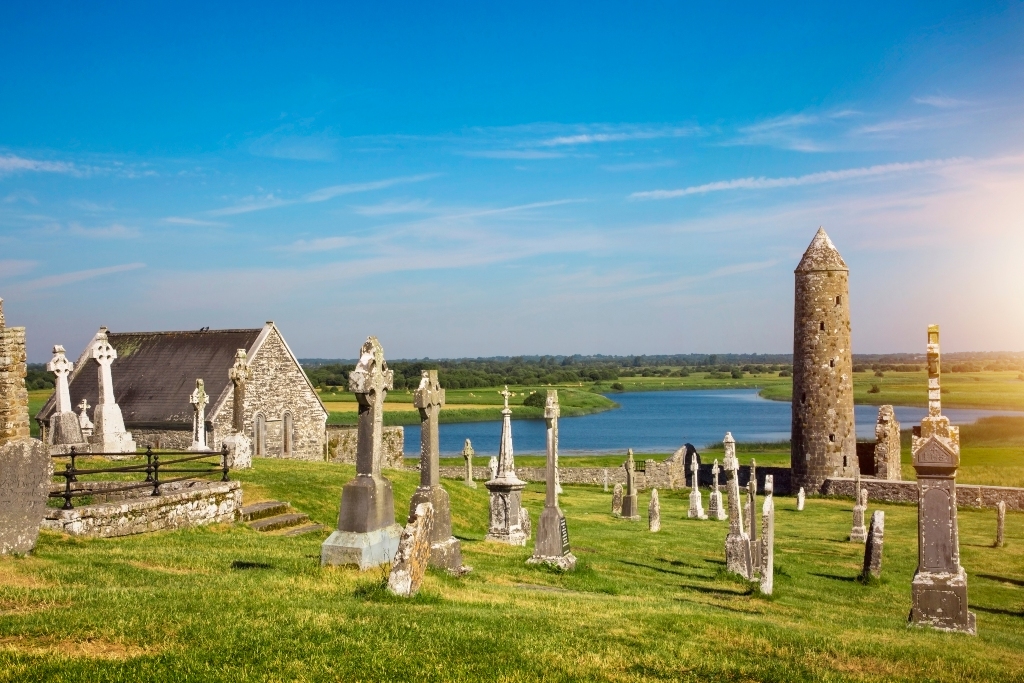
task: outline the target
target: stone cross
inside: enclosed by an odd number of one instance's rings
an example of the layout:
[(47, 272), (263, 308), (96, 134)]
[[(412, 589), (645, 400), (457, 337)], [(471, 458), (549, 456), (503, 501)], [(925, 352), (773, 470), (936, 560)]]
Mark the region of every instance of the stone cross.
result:
[(205, 414), (205, 408), (209, 401), (209, 397), (205, 390), (204, 382), (201, 378), (196, 380), (196, 388), (190, 396), (189, 401), (192, 405), (194, 410), (193, 425), (193, 440), (189, 450), (202, 451), (208, 450), (206, 435)]
[(858, 490), (857, 501), (853, 509), (853, 518), (851, 532), (849, 538), (850, 542), (858, 542), (863, 543), (867, 541), (867, 530), (865, 526), (865, 517), (867, 506), (868, 493), (866, 488)]
[(621, 516), (632, 521), (639, 521), (640, 519), (635, 482), (635, 465), (632, 448), (627, 450), (627, 460), (624, 466), (626, 473), (626, 492), (622, 500), (622, 511)]
[(576, 558), (571, 552), (566, 520), (558, 505), (557, 458), (557, 420), (560, 413), (557, 390), (548, 390), (546, 400), (544, 413), (547, 429), (546, 485), (546, 502), (538, 523), (538, 531), (534, 554), (527, 562), (532, 564), (543, 563), (558, 567), (564, 571), (573, 569), (576, 564)]
[(604, 492), (608, 492), (608, 470), (606, 467), (603, 471), (603, 477), (604, 481), (603, 484), (603, 488)]
[(720, 471), (719, 464), (716, 458), (713, 463), (712, 471), (713, 479), (713, 491), (718, 493), (719, 489), (719, 477)]
[(68, 377), (74, 367), (73, 363), (66, 358), (64, 347), (56, 344), (53, 348), (54, 357), (46, 364), (46, 369), (54, 374), (56, 378), (55, 403), (54, 413), (73, 412), (69, 391)]
[(98, 402), (94, 410), (95, 430), (89, 440), (92, 445), (92, 452), (123, 453), (131, 453), (137, 449), (130, 433), (126, 431), (121, 411), (114, 398), (111, 364), (117, 357), (116, 349), (109, 343), (106, 327), (100, 327), (90, 351), (90, 355), (98, 363), (98, 381), (99, 391)]
[(756, 460), (752, 458), (750, 468), (750, 481), (754, 481), (754, 493), (756, 494), (758, 486), (758, 483), (756, 471)]
[(881, 576), (883, 546), (884, 542), (884, 511), (875, 511), (872, 515), (869, 531), (867, 535), (864, 560), (862, 572), (862, 577), (866, 580), (869, 576), (878, 580)]
[(356, 466), (357, 475), (380, 477), (382, 463), (382, 446), (384, 403), (388, 391), (393, 390), (393, 371), (388, 369), (383, 353), (382, 347), (376, 337), (370, 336), (361, 348), (359, 362), (349, 377), (349, 388), (356, 396), (359, 405)]
[(470, 439), (466, 439), (462, 453), (465, 463), (465, 473), (464, 484), (469, 487), (476, 488), (476, 485), (473, 479), (473, 467), (472, 460), (475, 454)]
[[(440, 410), (445, 404), (445, 391), (439, 384), (436, 370), (422, 370), (421, 381), (414, 395), (413, 405), (419, 410), (421, 422), (420, 434), (421, 438), (421, 487), (431, 487), (440, 485), (439, 466), (439, 434), (438, 419)], [(435, 516), (443, 512), (435, 509)]]
[(253, 378), (253, 372), (247, 362), (247, 355), (245, 349), (236, 349), (235, 361), (233, 366), (229, 371), (229, 377), (233, 384), (233, 418), (232, 427), (235, 433), (240, 433), (244, 431), (244, 406), (247, 383)]
[(727, 570), (737, 574), (749, 580), (753, 575), (753, 570), (750, 543), (749, 537), (744, 528), (742, 505), (740, 501), (738, 478), (739, 464), (735, 454), (735, 442), (730, 432), (726, 434), (723, 441), (725, 450), (724, 457), (724, 468), (728, 474), (727, 489), (729, 512), (729, 532), (726, 538), (725, 548), (726, 552)]
[(1003, 547), (1004, 543), (1005, 518), (1006, 510), (1006, 506), (1005, 501), (999, 501), (997, 505), (997, 520), (996, 539), (993, 547)]
[(703, 520), (708, 518), (703, 509), (702, 504), (702, 499), (698, 484), (698, 476), (699, 472), (697, 454), (693, 453), (691, 459), (692, 484), (690, 496), (690, 504), (688, 512), (688, 517)]
[(719, 477), (720, 471), (718, 460), (714, 459), (712, 470), (713, 480), (713, 489), (710, 494), (709, 501), (708, 516), (712, 519), (721, 521), (727, 518), (726, 510), (722, 503), (722, 495), (719, 483)]
[(528, 510), (521, 505), (522, 492), (527, 484), (516, 476), (514, 460), (511, 420), (511, 410), (508, 404), (508, 400), (512, 394), (506, 386), (500, 394), (505, 399), (502, 411), (502, 428), (495, 476), (485, 484), (490, 494), (489, 532), (484, 539), (523, 547), (530, 535)]
[(547, 424), (547, 434), (548, 448), (549, 452), (553, 452), (554, 474), (554, 485), (555, 493), (560, 495), (562, 491), (558, 461), (558, 419), (560, 415), (560, 408), (557, 395), (557, 390), (548, 390), (546, 399), (544, 416)]
[(774, 515), (775, 509), (773, 497), (773, 475), (766, 475), (764, 488), (765, 498), (762, 509), (762, 516), (760, 560), (760, 592), (766, 595), (771, 595), (773, 591), (774, 557)]
[(101, 328), (91, 351), (91, 357), (98, 362), (98, 378), (99, 390), (98, 405), (115, 404), (111, 368), (112, 362), (118, 357), (117, 352), (109, 342), (107, 336), (107, 328)]
[(508, 401), (512, 394), (506, 385), (503, 391), (498, 393), (504, 398), (504, 405), (502, 410), (503, 422), (501, 440), (498, 457), (498, 468), (496, 478), (500, 479), (509, 478), (517, 479), (515, 471), (511, 425), (511, 412)]
[(87, 400), (84, 398), (78, 403), (79, 415), (79, 422), (84, 437), (91, 436), (94, 427), (93, 423), (89, 418), (87, 411), (91, 407)]

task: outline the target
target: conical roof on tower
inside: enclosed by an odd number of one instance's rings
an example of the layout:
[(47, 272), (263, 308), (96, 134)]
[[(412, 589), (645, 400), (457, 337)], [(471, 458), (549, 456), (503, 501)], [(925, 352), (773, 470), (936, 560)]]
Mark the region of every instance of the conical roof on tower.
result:
[(794, 272), (827, 271), (848, 271), (847, 265), (823, 228), (820, 226)]

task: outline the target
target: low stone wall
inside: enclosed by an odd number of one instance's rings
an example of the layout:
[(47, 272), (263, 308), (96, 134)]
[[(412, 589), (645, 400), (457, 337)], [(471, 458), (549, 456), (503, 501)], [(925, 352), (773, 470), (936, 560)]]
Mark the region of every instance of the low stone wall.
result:
[[(357, 427), (353, 425), (327, 425), (327, 431), (329, 460), (336, 462), (351, 464), (355, 463), (357, 439)], [(400, 426), (388, 426), (383, 429), (382, 441), (383, 451), (382, 468), (395, 469), (404, 468), (404, 428)]]
[[(1004, 501), (1008, 510), (1024, 511), (1024, 488), (1020, 488), (967, 484), (956, 484), (958, 507), (987, 508), (994, 509), (999, 501)], [(898, 481), (862, 478), (860, 487), (868, 489), (869, 500), (903, 503), (918, 503), (918, 487), (916, 481)], [(850, 478), (835, 478), (826, 480), (823, 486), (823, 495), (854, 498), (855, 480)]]
[(144, 449), (151, 445), (154, 449), (181, 450), (189, 448), (192, 444), (193, 433), (191, 423), (178, 429), (163, 428), (159, 429), (151, 428), (127, 427), (138, 447)]
[[(234, 521), (241, 507), (242, 499), (241, 485), (238, 481), (220, 482), (197, 481), (193, 480), (163, 485), (161, 496), (153, 497), (148, 487), (124, 492), (98, 493), (92, 497), (101, 501), (67, 510), (48, 508), (41, 528), (81, 537), (105, 538)], [(103, 488), (113, 488), (124, 484), (120, 482), (104, 482)], [(57, 485), (56, 490), (63, 490), (63, 485)]]

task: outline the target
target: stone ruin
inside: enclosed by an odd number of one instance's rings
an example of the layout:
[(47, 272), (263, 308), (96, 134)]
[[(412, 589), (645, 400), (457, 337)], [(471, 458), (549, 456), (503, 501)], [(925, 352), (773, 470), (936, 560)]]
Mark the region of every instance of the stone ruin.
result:
[(470, 569), (462, 565), (461, 544), (452, 534), (449, 495), (440, 484), (439, 463), (439, 441), (438, 420), (440, 409), (445, 405), (445, 390), (440, 387), (436, 370), (423, 370), (420, 383), (414, 395), (414, 405), (420, 413), (421, 429), (420, 484), (411, 497), (410, 506), (410, 519), (416, 516), (417, 507), (426, 503), (432, 506), (433, 521), (429, 534), (430, 564), (456, 575), (466, 573)]
[(702, 498), (698, 484), (698, 477), (699, 473), (697, 457), (695, 453), (692, 457), (692, 481), (691, 492), (689, 498), (689, 503), (688, 518), (703, 520), (707, 520), (708, 518), (704, 511), (702, 504)]
[(881, 479), (898, 481), (902, 479), (901, 460), (900, 424), (896, 419), (893, 406), (889, 405), (884, 405), (879, 408), (875, 430), (876, 442), (874, 449), (874, 477)]
[(658, 491), (656, 488), (652, 489), (651, 496), (648, 508), (648, 514), (649, 530), (651, 533), (660, 531), (660, 501)]
[(403, 528), (395, 523), (393, 494), (390, 481), (381, 475), (383, 414), (387, 391), (393, 388), (393, 372), (387, 366), (382, 348), (377, 338), (372, 336), (361, 346), (359, 361), (349, 376), (349, 388), (357, 397), (359, 438), (357, 443), (356, 476), (345, 485), (342, 491), (338, 527), (321, 546), (321, 565), (355, 565), (364, 570), (390, 562), (395, 558)]
[(506, 386), (501, 393), (504, 400), (502, 430), (495, 475), (484, 484), (490, 493), (489, 531), (485, 539), (516, 546), (525, 546), (530, 535), (529, 528), (529, 513), (521, 504), (523, 490), (527, 484), (516, 476), (514, 460), (511, 424), (511, 411), (508, 404), (508, 400), (511, 394)]
[(471, 443), (471, 439), (466, 438), (462, 453), (465, 463), (465, 472), (464, 485), (470, 488), (478, 488), (473, 478), (473, 470), (472, 459), (476, 455)]
[(918, 495), (918, 565), (912, 583), (912, 607), (909, 618), (911, 624), (931, 627), (942, 630), (976, 634), (976, 618), (968, 609), (967, 574), (960, 564), (956, 488), (955, 478), (960, 456), (959, 428), (949, 424), (949, 419), (941, 414), (939, 326), (931, 325), (928, 329), (927, 359), (929, 411), (919, 427), (915, 427), (912, 442), (913, 465), (917, 475)]
[(727, 514), (722, 501), (722, 496), (719, 483), (719, 478), (720, 470), (717, 458), (713, 464), (712, 470), (713, 480), (713, 488), (709, 498), (709, 503), (708, 514), (711, 519), (720, 521), (727, 519)]
[(874, 578), (880, 580), (882, 567), (882, 559), (884, 540), (884, 511), (876, 510), (872, 515), (869, 529), (867, 535), (864, 560), (862, 572), (862, 579)]
[(87, 452), (89, 448), (84, 436), (79, 416), (74, 413), (70, 397), (68, 378), (75, 365), (67, 359), (64, 347), (56, 344), (53, 348), (54, 357), (46, 364), (46, 369), (55, 375), (55, 409), (50, 421), (47, 439), (53, 454), (68, 453), (73, 448), (79, 453)]
[(638, 498), (635, 483), (635, 465), (632, 448), (627, 450), (627, 460), (624, 466), (626, 474), (626, 489), (625, 494), (622, 499), (620, 517), (632, 521), (640, 521)]
[(99, 395), (94, 411), (93, 418), (95, 425), (93, 434), (89, 438), (92, 452), (110, 454), (135, 454), (136, 446), (131, 433), (126, 431), (121, 410), (115, 400), (111, 370), (112, 362), (118, 358), (117, 352), (108, 340), (106, 327), (101, 327), (90, 350), (90, 356), (97, 362)]
[(394, 559), (391, 566), (388, 578), (388, 588), (390, 592), (401, 597), (414, 597), (419, 591), (432, 555), (431, 537), (435, 519), (435, 512), (430, 502), (424, 502), (415, 506), (411, 512), (408, 522), (402, 533)]
[(544, 413), (547, 437), (547, 474), (545, 507), (538, 521), (538, 533), (533, 556), (526, 561), (532, 564), (546, 564), (568, 572), (575, 568), (577, 559), (571, 552), (566, 520), (558, 505), (559, 486), (557, 481), (558, 419), (561, 413), (556, 390), (548, 390), (546, 400)]
[(729, 530), (725, 543), (725, 547), (727, 570), (749, 580), (754, 576), (750, 538), (744, 528), (742, 506), (740, 500), (738, 477), (739, 464), (735, 452), (735, 442), (730, 432), (726, 434), (724, 440), (724, 468), (727, 473), (727, 494), (729, 510)]

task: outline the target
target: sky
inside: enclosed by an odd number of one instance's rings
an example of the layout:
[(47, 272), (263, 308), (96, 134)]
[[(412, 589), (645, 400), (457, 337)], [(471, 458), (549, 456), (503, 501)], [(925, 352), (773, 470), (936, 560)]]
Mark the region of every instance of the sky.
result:
[(1023, 3), (700, 3), (558, 3), (104, 4), (39, 2), (5, 8), (0, 41), (0, 287), (8, 324), (27, 326), (29, 361), (47, 361), (54, 343), (76, 355), (101, 324), (117, 331), (255, 327), (274, 319), (299, 357), (354, 358), (365, 337), (376, 334), (392, 359), (539, 354), (786, 353), (792, 351), (793, 269), (820, 224), (849, 264), (854, 353), (923, 352), (928, 323), (940, 323), (946, 351), (1024, 351), (1024, 7)]

